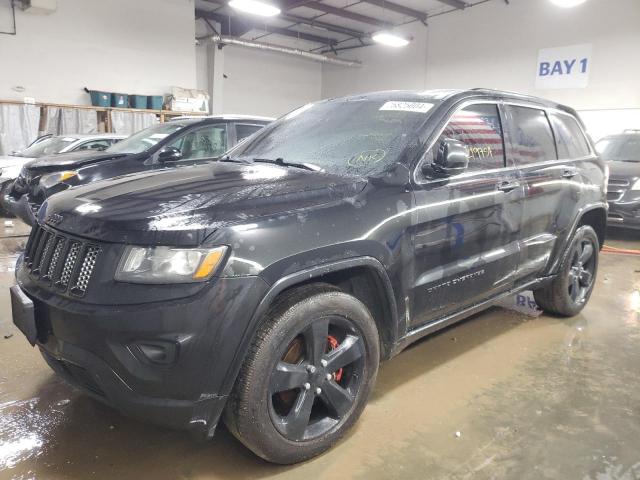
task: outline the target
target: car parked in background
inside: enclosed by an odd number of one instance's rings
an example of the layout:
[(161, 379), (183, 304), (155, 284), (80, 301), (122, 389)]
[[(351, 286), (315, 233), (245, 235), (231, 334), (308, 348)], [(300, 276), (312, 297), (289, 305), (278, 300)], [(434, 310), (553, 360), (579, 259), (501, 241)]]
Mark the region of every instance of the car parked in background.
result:
[(318, 455), (336, 443), (359, 418), (374, 387), (379, 361), (391, 358), (417, 339), (446, 327), (523, 290), (533, 290), (537, 304), (559, 316), (574, 316), (584, 308), (596, 282), (599, 252), (606, 230), (605, 163), (598, 157), (574, 109), (536, 98), (487, 90), (460, 91), (380, 92), (316, 102), (285, 115), (213, 162), (188, 168), (148, 172), (83, 186), (52, 196), (42, 207), (16, 271), (17, 285), (11, 288), (14, 322), (56, 372), (95, 398), (135, 416), (211, 438), (221, 417), (234, 435), (259, 456), (276, 463), (294, 463)]
[(608, 225), (614, 227), (622, 227), (634, 229), (640, 229), (640, 130), (627, 130), (623, 133), (605, 137), (597, 142), (596, 147), (602, 158), (608, 162), (609, 170), (609, 175), (607, 199), (609, 204)]
[(211, 160), (270, 123), (274, 118), (238, 115), (217, 116), (185, 118), (151, 126), (104, 150), (79, 152), (46, 156), (26, 163), (17, 178), (0, 200), (5, 208), (29, 224), (34, 224), (34, 215), (49, 196), (72, 187), (104, 179), (147, 170), (185, 166)]
[(125, 138), (127, 135), (107, 134), (79, 134), (75, 135), (46, 135), (38, 138), (26, 148), (20, 151), (13, 152), (7, 156), (0, 156), (0, 197), (4, 195), (10, 183), (17, 178), (23, 166), (31, 160), (45, 156), (63, 153), (81, 151), (100, 151), (105, 149)]

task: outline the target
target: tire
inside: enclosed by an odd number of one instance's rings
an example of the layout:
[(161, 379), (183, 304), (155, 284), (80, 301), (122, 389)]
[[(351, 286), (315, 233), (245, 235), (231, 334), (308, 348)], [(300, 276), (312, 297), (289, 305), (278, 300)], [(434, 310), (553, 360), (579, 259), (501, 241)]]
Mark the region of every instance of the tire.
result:
[[(6, 193), (7, 193), (11, 186), (13, 181), (7, 181), (0, 185), (0, 198), (3, 198)], [(0, 202), (0, 217), (11, 218), (16, 217), (12, 213), (5, 208), (2, 202)]]
[(598, 237), (594, 229), (587, 224), (578, 228), (572, 238), (557, 275), (549, 284), (533, 292), (537, 304), (546, 312), (565, 317), (575, 316), (584, 308), (590, 297), (594, 287), (597, 273), (600, 247)]
[(333, 446), (354, 424), (364, 409), (376, 378), (380, 356), (378, 331), (370, 312), (359, 300), (328, 285), (308, 285), (284, 293), (270, 310), (252, 343), (224, 413), (224, 421), (231, 432), (248, 448), (267, 461), (280, 464), (292, 464), (317, 456)]

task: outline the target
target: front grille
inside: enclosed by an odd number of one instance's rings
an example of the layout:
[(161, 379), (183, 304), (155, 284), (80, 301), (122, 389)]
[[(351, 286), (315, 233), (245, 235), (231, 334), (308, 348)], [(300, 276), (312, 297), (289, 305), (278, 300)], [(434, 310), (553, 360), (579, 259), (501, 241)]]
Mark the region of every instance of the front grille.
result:
[(48, 282), (56, 287), (59, 291), (68, 292), (72, 295), (80, 297), (84, 296), (88, 287), (100, 253), (100, 248), (95, 245), (67, 237), (61, 234), (36, 225), (33, 229), (28, 240), (25, 252), (25, 264), (34, 278)]
[(608, 182), (609, 189), (610, 188), (629, 187), (630, 185), (630, 180), (623, 178), (610, 178)]
[(625, 178), (610, 178), (608, 182), (607, 195), (607, 200), (615, 202), (620, 200), (624, 195), (631, 184), (630, 180)]
[(618, 201), (621, 199), (625, 192), (623, 191), (614, 191), (608, 190), (607, 195), (607, 200), (610, 201)]

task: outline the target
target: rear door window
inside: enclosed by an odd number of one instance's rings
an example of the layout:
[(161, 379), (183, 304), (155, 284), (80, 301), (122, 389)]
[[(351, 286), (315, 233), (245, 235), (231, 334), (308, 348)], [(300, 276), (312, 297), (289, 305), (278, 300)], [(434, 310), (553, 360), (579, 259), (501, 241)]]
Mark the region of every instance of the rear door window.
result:
[(544, 110), (534, 108), (508, 105), (511, 116), (511, 134), (512, 154), (516, 165), (523, 165), (557, 159), (556, 146), (548, 118)]
[(237, 143), (239, 143), (254, 133), (263, 128), (263, 126), (261, 125), (237, 124), (236, 125), (236, 131)]
[(468, 147), (469, 157), (468, 171), (502, 168), (504, 165), (503, 131), (497, 104), (474, 104), (459, 110), (451, 117), (439, 139), (436, 145), (445, 139), (454, 139), (462, 142)]
[(551, 114), (551, 121), (555, 135), (559, 158), (564, 159), (571, 159), (582, 158), (591, 154), (588, 142), (582, 130), (575, 119), (569, 115), (559, 114)]

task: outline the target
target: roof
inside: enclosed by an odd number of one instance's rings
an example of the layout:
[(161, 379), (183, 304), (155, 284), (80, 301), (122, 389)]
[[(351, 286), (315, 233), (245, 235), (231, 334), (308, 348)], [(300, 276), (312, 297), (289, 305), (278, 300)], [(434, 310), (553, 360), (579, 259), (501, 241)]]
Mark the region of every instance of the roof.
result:
[(276, 119), (272, 117), (258, 116), (249, 115), (233, 114), (220, 114), (218, 115), (209, 115), (205, 116), (191, 115), (186, 115), (172, 118), (170, 121), (187, 120), (209, 120), (207, 119), (230, 121), (236, 121), (241, 120), (246, 121), (271, 122)]
[(113, 133), (95, 133), (93, 134), (70, 134), (54, 135), (51, 137), (64, 138), (66, 137), (71, 138), (75, 138), (79, 140), (95, 139), (106, 138), (114, 138), (123, 139), (127, 137), (128, 135), (117, 134)]
[(542, 105), (553, 108), (560, 108), (564, 110), (573, 111), (570, 107), (564, 106), (552, 101), (537, 97), (513, 92), (481, 88), (475, 88), (471, 89), (442, 89), (420, 90), (396, 90), (380, 91), (351, 95), (332, 99), (329, 101), (353, 100), (362, 99), (385, 101), (408, 101), (423, 102), (453, 100), (451, 101), (461, 100), (474, 97), (489, 97), (503, 99), (517, 100), (536, 103)]

